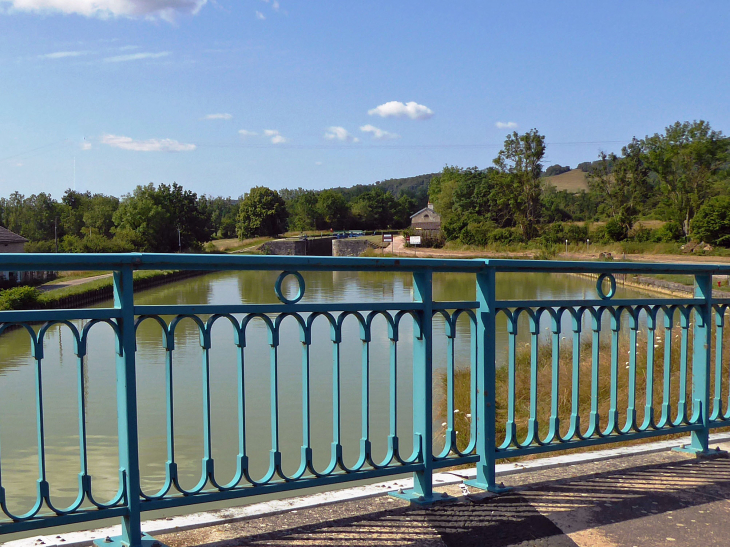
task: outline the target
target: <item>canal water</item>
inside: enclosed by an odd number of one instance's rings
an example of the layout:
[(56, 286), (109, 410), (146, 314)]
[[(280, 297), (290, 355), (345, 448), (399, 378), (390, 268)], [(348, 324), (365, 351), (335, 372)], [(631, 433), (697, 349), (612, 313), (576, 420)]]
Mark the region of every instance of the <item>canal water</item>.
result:
[[(0, 459), (2, 478), (10, 510), (19, 515), (34, 504), (38, 471), (35, 375), (28, 334), (22, 328), (0, 335)], [(55, 326), (47, 333), (44, 346), (43, 375), (47, 467), (52, 496), (57, 507), (74, 501), (78, 490), (79, 460), (77, 366), (72, 333), (66, 326)], [(97, 323), (91, 330), (84, 372), (89, 464), (96, 499), (111, 500), (119, 487), (116, 408), (115, 344), (111, 326)], [(138, 328), (137, 345), (140, 456), (144, 491), (151, 495), (164, 483), (166, 458), (165, 356), (160, 325), (148, 319)], [(174, 357), (175, 438), (178, 466), (183, 486), (190, 489), (200, 480), (203, 443), (202, 351), (197, 327), (191, 319), (183, 319), (176, 331)], [(238, 451), (237, 394), (237, 351), (229, 322), (220, 319), (212, 330), (211, 371), (212, 440), (217, 480), (222, 485), (234, 476)], [(136, 304), (194, 304), (277, 303), (274, 286), (278, 272), (225, 272), (181, 281), (136, 294)], [(247, 329), (245, 354), (246, 440), (253, 478), (262, 478), (268, 468), (270, 444), (270, 351), (266, 326), (261, 319), (254, 319)], [(302, 349), (297, 321), (288, 317), (283, 323), (279, 353), (279, 384), (280, 439), (285, 472), (292, 473), (298, 468), (302, 441)], [(412, 278), (409, 274), (340, 272), (305, 272), (306, 292), (302, 302), (407, 302), (412, 300)], [(321, 317), (315, 320), (311, 350), (311, 427), (315, 466), (323, 471), (329, 461), (332, 438), (332, 345), (328, 321)], [(356, 317), (345, 319), (341, 350), (342, 434), (345, 462), (356, 463), (361, 435), (362, 346)], [(389, 366), (390, 344), (385, 318), (375, 319), (370, 347), (371, 438), (376, 461), (385, 456), (389, 422)], [(596, 298), (595, 281), (572, 276), (541, 274), (498, 274), (497, 299)], [(408, 455), (412, 448), (412, 319), (402, 321), (398, 345), (398, 429), (401, 451)], [(435, 300), (475, 300), (475, 276), (466, 274), (435, 274), (434, 296)], [(434, 398), (437, 405), (444, 392), (442, 378), (446, 363), (446, 341), (443, 318), (437, 315), (434, 321)], [(456, 344), (456, 367), (468, 369), (471, 360), (470, 321), (463, 315), (458, 324)], [(503, 319), (498, 338), (498, 362), (504, 363), (507, 337)], [(631, 291), (620, 288), (616, 297), (635, 296)]]

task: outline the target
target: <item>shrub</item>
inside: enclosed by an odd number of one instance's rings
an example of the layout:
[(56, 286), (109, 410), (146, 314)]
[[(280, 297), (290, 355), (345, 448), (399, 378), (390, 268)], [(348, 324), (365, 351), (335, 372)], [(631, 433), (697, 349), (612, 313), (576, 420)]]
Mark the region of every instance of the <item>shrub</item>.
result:
[(640, 224), (638, 224), (633, 230), (630, 234), (631, 239), (636, 242), (648, 242), (653, 241), (656, 236), (655, 230), (647, 228)]
[(518, 229), (506, 228), (498, 228), (493, 230), (490, 236), (491, 243), (514, 244), (524, 242), (522, 235)]
[(26, 253), (50, 253), (55, 252), (55, 242), (52, 240), (42, 240), (40, 241), (30, 241), (24, 244), (24, 249)]
[(717, 196), (705, 202), (696, 214), (691, 224), (691, 232), (694, 240), (703, 241), (710, 244), (730, 247), (730, 197), (726, 196)]
[(654, 236), (653, 240), (656, 242), (674, 242), (682, 240), (684, 237), (684, 232), (680, 223), (676, 221), (670, 221), (665, 224), (654, 232)]
[(554, 245), (562, 243), (567, 239), (564, 225), (560, 221), (547, 226), (543, 232), (541, 238), (543, 244), (548, 245)]
[(468, 245), (473, 245), (486, 246), (490, 240), (490, 234), (496, 229), (496, 225), (492, 222), (487, 221), (470, 223), (463, 229), (459, 237), (461, 242)]
[(585, 242), (589, 235), (589, 229), (587, 225), (569, 224), (565, 231), (565, 239), (567, 239), (573, 243), (578, 243)]
[(613, 218), (608, 220), (605, 226), (605, 235), (608, 240), (614, 242), (618, 242), (627, 239), (628, 235), (628, 230), (625, 224), (621, 223), (617, 219)]
[(37, 307), (39, 298), (41, 293), (36, 287), (20, 286), (0, 291), (0, 310), (7, 310), (30, 309)]

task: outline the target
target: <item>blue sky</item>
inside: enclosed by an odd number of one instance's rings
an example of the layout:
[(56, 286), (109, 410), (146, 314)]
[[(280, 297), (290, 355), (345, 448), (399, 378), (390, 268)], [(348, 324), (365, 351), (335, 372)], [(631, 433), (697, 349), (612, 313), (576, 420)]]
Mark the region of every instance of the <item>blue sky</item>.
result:
[(227, 0), (0, 0), (0, 194), (49, 192), (58, 199), (73, 184), (76, 161), (76, 189), (122, 195), (139, 184), (176, 182), (199, 193), (237, 197), (253, 186), (323, 189), (438, 171), (446, 165), (487, 167), (497, 154), (507, 132), (537, 128), (549, 142), (546, 164), (570, 164), (595, 159), (600, 150), (616, 151), (632, 137), (654, 134), (675, 121), (706, 119), (717, 129), (730, 134), (730, 3), (725, 0), (691, 3), (678, 1), (610, 2), (492, 2)]

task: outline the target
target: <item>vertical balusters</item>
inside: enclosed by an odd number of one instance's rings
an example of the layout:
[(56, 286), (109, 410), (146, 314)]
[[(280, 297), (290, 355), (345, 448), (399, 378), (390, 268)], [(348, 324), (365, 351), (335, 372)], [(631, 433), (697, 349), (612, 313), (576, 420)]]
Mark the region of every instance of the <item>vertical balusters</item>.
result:
[(644, 420), (639, 429), (645, 430), (655, 423), (654, 418), (654, 385), (655, 363), (655, 353), (656, 319), (657, 310), (655, 308), (647, 311), (647, 350), (646, 397), (644, 411)]
[(36, 414), (37, 428), (38, 470), (39, 474), (38, 483), (38, 503), (47, 498), (49, 493), (49, 486), (47, 481), (46, 466), (45, 443), (45, 423), (44, 408), (43, 385), (43, 375), (42, 366), (43, 356), (42, 339), (34, 343), (34, 356), (36, 363), (35, 367), (36, 377)]
[(722, 372), (723, 354), (723, 341), (725, 314), (726, 308), (723, 306), (714, 307), (715, 324), (716, 328), (715, 333), (715, 372), (714, 377), (715, 385), (713, 401), (710, 420), (713, 421), (723, 417), (722, 398), (722, 386), (723, 376)]
[(526, 445), (531, 444), (534, 440), (539, 439), (538, 406), (538, 371), (540, 315), (535, 316), (529, 315), (531, 334), (530, 359), (530, 416), (528, 422), (528, 431), (527, 438), (525, 442)]
[(397, 426), (398, 392), (397, 388), (398, 368), (398, 335), (399, 323), (394, 323), (390, 336), (390, 356), (389, 379), (389, 398), (390, 410), (389, 433), (389, 443), (393, 450), (393, 455), (398, 455), (398, 431)]
[(505, 435), (505, 440), (501, 447), (506, 448), (513, 442), (517, 442), (516, 433), (516, 348), (518, 329), (518, 314), (507, 315), (508, 345), (508, 396), (507, 419)]
[(77, 355), (78, 363), (78, 413), (79, 435), (80, 469), (79, 479), (82, 493), (88, 494), (90, 489), (90, 483), (88, 473), (87, 439), (86, 416), (86, 401), (84, 385), (85, 365), (85, 357), (83, 352), (79, 351)]
[(301, 456), (304, 468), (311, 465), (312, 459), (311, 436), (310, 430), (311, 418), (310, 393), (310, 357), (311, 335), (311, 325), (308, 325), (304, 334), (304, 339), (302, 343), (302, 441)]
[(245, 389), (245, 333), (237, 330), (235, 336), (238, 349), (237, 356), (237, 374), (238, 378), (237, 387), (237, 402), (238, 406), (237, 410), (238, 426), (238, 462), (240, 477), (244, 476), (248, 469), (248, 462), (246, 436), (246, 414), (245, 410), (246, 406)]
[(371, 451), (370, 432), (370, 415), (369, 411), (370, 393), (370, 326), (361, 325), (361, 328), (365, 330), (362, 337), (362, 347), (361, 386), (361, 427), (360, 456), (358, 460), (358, 466), (365, 462), (370, 456)]
[(567, 440), (571, 439), (577, 435), (580, 436), (580, 373), (581, 351), (581, 343), (582, 315), (574, 315), (572, 325), (573, 336), (572, 345), (572, 374), (571, 397), (571, 411), (569, 432), (566, 436)]
[(271, 438), (270, 467), (270, 471), (278, 471), (281, 467), (281, 456), (279, 440), (279, 411), (278, 398), (279, 394), (278, 385), (278, 331), (273, 336), (270, 346), (270, 398)]
[(637, 350), (638, 318), (639, 310), (629, 310), (633, 317), (630, 317), (629, 344), (629, 363), (628, 386), (627, 409), (627, 417), (623, 432), (628, 432), (636, 428), (636, 382)]
[(687, 397), (688, 364), (689, 362), (688, 351), (690, 319), (691, 315), (691, 308), (688, 307), (680, 309), (680, 325), (681, 329), (680, 348), (680, 363), (679, 390), (677, 408), (677, 416), (674, 425), (680, 425), (688, 420)]
[(210, 345), (208, 341), (207, 333), (201, 332), (201, 343), (203, 351), (202, 362), (203, 424), (204, 447), (203, 464), (203, 478), (201, 478), (201, 485), (207, 479), (214, 479), (213, 475), (214, 471), (214, 461), (212, 451), (211, 397), (210, 378)]
[(558, 313), (555, 315), (550, 314), (551, 327), (552, 333), (552, 360), (551, 383), (551, 413), (549, 421), (549, 433), (547, 438), (547, 442), (552, 442), (559, 433), (559, 397), (560, 361), (560, 338), (561, 328), (560, 319), (561, 315)]
[(177, 480), (177, 468), (175, 452), (175, 437), (174, 414), (174, 387), (173, 364), (174, 338), (166, 332), (162, 335), (165, 337), (166, 355), (165, 369), (166, 401), (167, 450), (167, 468), (171, 480)]
[(586, 437), (590, 437), (600, 430), (600, 419), (598, 403), (600, 374), (600, 337), (601, 323), (602, 315), (592, 315), (592, 335), (591, 358), (591, 400), (590, 421), (588, 429), (586, 433)]
[(456, 329), (455, 318), (452, 326), (447, 318), (446, 323), (447, 345), (447, 388), (446, 393), (447, 401), (445, 441), (444, 454), (447, 454), (449, 450), (456, 447), (456, 438), (454, 421), (455, 417), (454, 413), (455, 381), (455, 339)]
[(332, 417), (333, 423), (332, 427), (333, 437), (333, 441), (331, 446), (332, 454), (331, 468), (335, 468), (342, 460), (341, 427), (341, 361), (340, 356), (342, 336), (341, 337), (342, 329), (340, 323), (334, 328), (333, 337), (333, 361), (332, 384)]
[(674, 306), (664, 310), (664, 352), (663, 385), (662, 412), (658, 426), (660, 428), (671, 422), (671, 378), (672, 342), (672, 337), (674, 321)]

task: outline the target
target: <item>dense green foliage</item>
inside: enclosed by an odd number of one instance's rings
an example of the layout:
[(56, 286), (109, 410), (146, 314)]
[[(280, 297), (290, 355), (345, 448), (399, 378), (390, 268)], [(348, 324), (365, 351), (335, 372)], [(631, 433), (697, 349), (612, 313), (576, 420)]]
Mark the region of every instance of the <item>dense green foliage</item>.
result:
[(239, 239), (244, 239), (259, 236), (272, 236), (284, 232), (288, 215), (285, 202), (276, 191), (262, 186), (258, 186), (251, 189), (241, 202), (236, 222), (236, 228)]
[(725, 195), (713, 197), (702, 205), (694, 217), (691, 224), (692, 233), (696, 239), (715, 245), (730, 246), (730, 196)]
[[(520, 135), (515, 132), (508, 136), (492, 167), (484, 169), (448, 166), (430, 182), (430, 197), (442, 219), (444, 233), (447, 239), (475, 245), (494, 243), (513, 244), (536, 240), (548, 245), (569, 241), (609, 242), (626, 240), (666, 242), (680, 240), (690, 235), (695, 239), (730, 246), (720, 219), (730, 217), (730, 208), (722, 212), (730, 189), (730, 140), (720, 132), (712, 130), (706, 121), (678, 123), (667, 127), (664, 133), (639, 140), (635, 138), (621, 149), (621, 155), (600, 153), (597, 161), (580, 163), (577, 167), (587, 173), (589, 190), (572, 193), (558, 190), (545, 181), (545, 175), (553, 176), (568, 171), (568, 167), (556, 165), (543, 172), (542, 160), (545, 154), (545, 139), (536, 130)], [(649, 230), (640, 224), (641, 218), (662, 220), (667, 223), (659, 230)], [(603, 225), (591, 230), (588, 221), (603, 221)], [(577, 226), (571, 223), (584, 222), (582, 227)]]

